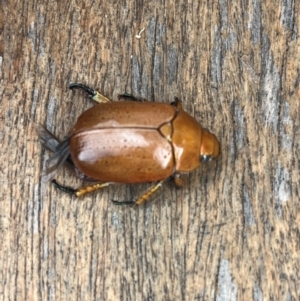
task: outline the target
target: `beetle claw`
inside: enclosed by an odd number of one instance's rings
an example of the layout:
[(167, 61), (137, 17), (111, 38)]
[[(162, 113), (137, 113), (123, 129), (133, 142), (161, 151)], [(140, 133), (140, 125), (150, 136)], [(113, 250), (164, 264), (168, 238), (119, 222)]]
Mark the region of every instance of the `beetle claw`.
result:
[(119, 94), (118, 96), (118, 100), (122, 99), (123, 97), (125, 100), (138, 101), (136, 102), (140, 101), (144, 101), (143, 100), (136, 97), (129, 93), (125, 93), (123, 94)]
[(96, 90), (93, 89), (83, 84), (75, 83), (73, 83), (69, 85), (69, 89), (71, 89), (71, 90), (75, 88), (76, 90), (76, 88), (84, 90), (89, 96), (91, 98), (95, 101), (99, 103), (103, 103), (111, 101), (110, 100)]
[(66, 193), (71, 194), (76, 194), (76, 189), (72, 188), (73, 187), (64, 186), (60, 184), (54, 179), (51, 181), (54, 186), (60, 190)]
[(93, 89), (83, 84), (75, 83), (73, 83), (69, 85), (69, 89), (73, 90), (74, 89), (81, 89), (85, 91), (89, 96), (94, 97), (97, 93), (98, 92)]

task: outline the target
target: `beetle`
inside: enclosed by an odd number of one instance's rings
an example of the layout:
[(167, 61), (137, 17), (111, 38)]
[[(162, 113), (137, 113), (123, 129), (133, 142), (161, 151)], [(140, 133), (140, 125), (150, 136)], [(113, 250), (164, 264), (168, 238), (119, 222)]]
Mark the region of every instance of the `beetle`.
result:
[(157, 182), (154, 186), (134, 202), (125, 202), (139, 205), (149, 198), (163, 183), (168, 177), (173, 177), (177, 186), (182, 186), (181, 174), (195, 169), (202, 163), (207, 162), (218, 157), (220, 153), (220, 145), (215, 135), (206, 130), (192, 117), (183, 110), (181, 101), (177, 98), (170, 104), (141, 100), (129, 94), (119, 95), (119, 102), (113, 102), (95, 90), (83, 84), (74, 83), (69, 85), (69, 89), (82, 89), (98, 104), (82, 113), (66, 138), (61, 142), (51, 133), (42, 126), (37, 129), (42, 145), (54, 153), (52, 157), (48, 160), (46, 170), (43, 176), (44, 181), (50, 181), (60, 168), (64, 165), (70, 169), (76, 176), (83, 180), (98, 182), (85, 187), (75, 189), (58, 184), (56, 180), (52, 180), (56, 187), (65, 192), (73, 193), (78, 197), (99, 189), (114, 183), (132, 184), (150, 182)]

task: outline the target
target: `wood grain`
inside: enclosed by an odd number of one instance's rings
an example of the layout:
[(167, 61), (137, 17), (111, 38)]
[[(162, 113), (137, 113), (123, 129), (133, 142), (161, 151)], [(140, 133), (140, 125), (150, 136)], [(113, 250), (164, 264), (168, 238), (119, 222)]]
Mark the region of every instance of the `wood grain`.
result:
[[(299, 201), (300, 163), (300, 37), (300, 2), (291, 0), (193, 1), (40, 1), (5, 1), (1, 2), (0, 21), (0, 139), (2, 148), (1, 157), (0, 225), (2, 242), (0, 248), (0, 300), (256, 300), (300, 300), (300, 205)], [(171, 182), (164, 186), (157, 200), (136, 208), (114, 206), (110, 200), (130, 200), (147, 189), (148, 185), (129, 186), (119, 185), (80, 199), (73, 198), (40, 181), (42, 170), (50, 154), (41, 148), (35, 130), (35, 124), (43, 123), (62, 140), (82, 112), (92, 105), (82, 93), (67, 91), (70, 82), (85, 83), (100, 90), (107, 97), (116, 99), (118, 94), (126, 92), (148, 99), (170, 102), (175, 95), (182, 99), (185, 109), (218, 137), (222, 146), (222, 156), (215, 162), (204, 166), (184, 178), (185, 187), (177, 191)], [(63, 169), (56, 178), (62, 183), (76, 187), (83, 184)], [(134, 37), (144, 28), (140, 39)]]

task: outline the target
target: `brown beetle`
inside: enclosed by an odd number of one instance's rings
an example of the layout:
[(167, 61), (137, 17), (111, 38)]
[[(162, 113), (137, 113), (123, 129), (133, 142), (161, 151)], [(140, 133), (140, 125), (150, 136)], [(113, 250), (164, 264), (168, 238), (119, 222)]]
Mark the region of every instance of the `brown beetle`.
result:
[(126, 101), (112, 102), (98, 92), (84, 85), (75, 83), (70, 85), (70, 89), (77, 88), (83, 89), (96, 101), (101, 103), (85, 111), (78, 119), (70, 134), (60, 143), (52, 134), (42, 127), (37, 128), (42, 143), (46, 148), (54, 152), (53, 156), (47, 161), (47, 169), (43, 180), (51, 180), (62, 165), (66, 166), (83, 180), (101, 182), (83, 188), (75, 189), (59, 185), (54, 179), (53, 183), (61, 190), (74, 193), (78, 196), (91, 192), (114, 183), (126, 183), (131, 184), (157, 181), (157, 184), (134, 202), (129, 203), (141, 204), (157, 190), (168, 177), (173, 176), (177, 185), (181, 186), (182, 182), (179, 177), (181, 172), (188, 172), (199, 166), (201, 162), (206, 162), (217, 157), (220, 151), (220, 146), (216, 137), (207, 130), (202, 128), (195, 119), (183, 111), (180, 101), (176, 97), (174, 102), (170, 104), (142, 101), (129, 94), (121, 94), (118, 98)]

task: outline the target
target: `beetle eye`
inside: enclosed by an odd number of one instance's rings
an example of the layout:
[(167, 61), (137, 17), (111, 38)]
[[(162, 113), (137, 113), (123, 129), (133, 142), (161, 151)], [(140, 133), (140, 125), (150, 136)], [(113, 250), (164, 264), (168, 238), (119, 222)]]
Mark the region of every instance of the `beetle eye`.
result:
[(200, 157), (200, 161), (203, 163), (205, 163), (211, 161), (212, 159), (211, 155), (201, 155)]

